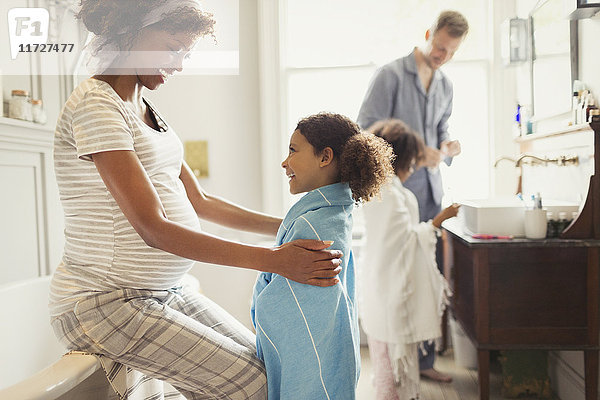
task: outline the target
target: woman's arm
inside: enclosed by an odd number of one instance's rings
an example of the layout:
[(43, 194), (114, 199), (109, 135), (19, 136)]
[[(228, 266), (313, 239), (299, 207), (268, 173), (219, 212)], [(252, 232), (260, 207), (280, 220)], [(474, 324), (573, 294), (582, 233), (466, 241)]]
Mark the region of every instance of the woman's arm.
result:
[(183, 257), (199, 261), (276, 273), (296, 281), (317, 286), (333, 286), (339, 281), (335, 276), (341, 271), (340, 262), (341, 252), (321, 250), (328, 247), (331, 243), (312, 241), (296, 241), (272, 249), (225, 240), (205, 233), (196, 231), (185, 226), (168, 220), (158, 195), (134, 151), (107, 151), (91, 155), (93, 160), (106, 186), (135, 230), (148, 245)]
[(222, 225), (231, 228), (256, 233), (275, 236), (282, 221), (280, 218), (249, 210), (216, 196), (208, 194), (201, 188), (189, 167), (184, 160), (181, 171), (180, 178), (184, 184), (188, 198), (193, 206), (198, 216), (202, 219)]

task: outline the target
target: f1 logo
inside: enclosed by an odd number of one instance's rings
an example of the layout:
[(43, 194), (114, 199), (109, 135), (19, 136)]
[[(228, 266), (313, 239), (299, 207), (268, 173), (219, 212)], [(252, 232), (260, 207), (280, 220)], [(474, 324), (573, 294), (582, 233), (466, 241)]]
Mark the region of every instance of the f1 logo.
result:
[(8, 11), (8, 23), (10, 40), (11, 54), (11, 58), (14, 60), (24, 45), (31, 44), (42, 44), (46, 43), (48, 38), (49, 18), (48, 10), (44, 8), (13, 8)]

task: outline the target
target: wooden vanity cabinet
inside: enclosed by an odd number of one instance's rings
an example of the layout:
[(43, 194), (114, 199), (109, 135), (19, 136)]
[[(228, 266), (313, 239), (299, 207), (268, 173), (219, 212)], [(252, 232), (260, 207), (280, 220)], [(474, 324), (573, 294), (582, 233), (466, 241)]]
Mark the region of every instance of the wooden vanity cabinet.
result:
[(455, 317), (472, 340), (478, 351), (480, 399), (489, 399), (489, 350), (514, 349), (583, 350), (584, 354), (586, 400), (597, 399), (598, 374), (600, 277), (600, 240), (567, 240), (559, 239), (537, 240), (518, 239), (508, 240), (476, 240), (464, 234), (458, 223), (445, 223), (445, 274), (454, 291), (452, 310)]

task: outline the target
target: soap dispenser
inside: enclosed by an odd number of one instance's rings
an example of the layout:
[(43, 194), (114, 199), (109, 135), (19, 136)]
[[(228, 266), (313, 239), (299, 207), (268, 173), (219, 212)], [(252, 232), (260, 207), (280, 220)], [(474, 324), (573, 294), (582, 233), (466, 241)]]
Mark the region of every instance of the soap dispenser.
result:
[(591, 111), (599, 109), (597, 108), (599, 107), (595, 105), (595, 100), (592, 94), (588, 94), (588, 104), (586, 108), (585, 115), (585, 122), (589, 123), (590, 121), (591, 123), (590, 114), (591, 116)]

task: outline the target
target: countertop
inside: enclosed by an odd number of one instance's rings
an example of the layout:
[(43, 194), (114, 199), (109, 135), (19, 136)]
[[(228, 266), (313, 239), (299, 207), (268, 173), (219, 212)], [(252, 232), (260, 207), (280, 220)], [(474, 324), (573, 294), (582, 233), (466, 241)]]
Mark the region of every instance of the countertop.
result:
[(556, 238), (550, 239), (529, 239), (525, 238), (501, 239), (475, 239), (464, 231), (462, 223), (458, 219), (454, 218), (443, 222), (442, 228), (464, 243), (469, 247), (491, 247), (495, 248), (510, 247), (517, 247), (521, 248), (534, 247), (600, 247), (600, 240), (592, 239), (560, 239)]

